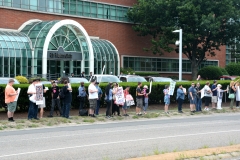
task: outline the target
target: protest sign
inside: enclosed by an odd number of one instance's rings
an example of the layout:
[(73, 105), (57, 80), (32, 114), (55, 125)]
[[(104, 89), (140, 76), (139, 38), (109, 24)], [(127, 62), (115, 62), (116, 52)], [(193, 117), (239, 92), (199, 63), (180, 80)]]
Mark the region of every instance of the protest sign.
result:
[(16, 97), (15, 97), (14, 101), (17, 101), (19, 96), (20, 92), (21, 89), (19, 87), (17, 91), (18, 93)]
[(124, 103), (124, 97), (123, 88), (122, 87), (118, 87), (117, 93), (115, 94), (116, 100), (116, 104), (123, 105)]
[(126, 96), (126, 105), (129, 106), (135, 105), (133, 97), (129, 94), (127, 95)]
[(36, 89), (36, 104), (38, 105), (43, 104), (43, 85), (41, 84), (37, 84), (35, 85)]
[(169, 90), (169, 94), (172, 95), (174, 94), (174, 91), (176, 83), (175, 81), (171, 81), (170, 83)]

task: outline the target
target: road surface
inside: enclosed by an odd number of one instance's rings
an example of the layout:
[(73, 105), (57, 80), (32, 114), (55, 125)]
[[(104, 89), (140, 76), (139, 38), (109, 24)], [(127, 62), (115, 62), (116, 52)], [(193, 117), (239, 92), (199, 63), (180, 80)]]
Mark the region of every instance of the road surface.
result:
[(134, 157), (138, 157), (162, 153), (203, 148), (234, 145), (240, 143), (240, 113), (235, 113), (229, 114), (225, 113), (225, 114), (195, 116), (171, 118), (145, 119), (130, 121), (121, 121), (109, 123), (104, 122), (99, 124), (80, 125), (76, 126), (57, 127), (10, 131), (4, 131), (0, 132), (0, 160), (11, 160), (18, 159), (25, 160), (29, 159), (64, 160), (69, 159), (98, 160), (117, 160)]

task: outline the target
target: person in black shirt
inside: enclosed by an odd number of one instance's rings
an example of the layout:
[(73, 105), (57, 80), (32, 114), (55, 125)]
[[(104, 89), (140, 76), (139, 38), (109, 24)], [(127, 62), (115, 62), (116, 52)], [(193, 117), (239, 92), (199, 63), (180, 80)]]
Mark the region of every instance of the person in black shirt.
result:
[(64, 82), (64, 87), (62, 87), (62, 91), (65, 96), (63, 100), (63, 106), (62, 113), (62, 117), (69, 118), (69, 114), (71, 106), (72, 98), (72, 93), (71, 95), (72, 88), (71, 88), (69, 83), (66, 79)]
[(141, 109), (143, 106), (143, 98), (144, 94), (143, 94), (141, 89), (142, 83), (140, 82), (138, 82), (138, 87), (136, 89), (136, 104), (137, 102), (136, 107), (136, 113), (139, 117), (140, 116), (142, 115), (141, 110)]
[(61, 116), (62, 114), (62, 112), (60, 104), (59, 91), (60, 90), (58, 86), (56, 84), (54, 80), (52, 83), (52, 88), (51, 92), (52, 98), (52, 102), (50, 114), (48, 117), (53, 117), (53, 113), (55, 105), (57, 105), (57, 106), (59, 110)]
[(201, 106), (202, 106), (201, 91), (200, 83), (198, 82), (195, 88), (197, 92), (196, 103), (195, 107), (196, 105), (196, 110), (197, 112), (201, 112), (202, 111)]
[(84, 76), (85, 72), (83, 71), (80, 75), (80, 77), (85, 77), (85, 74)]

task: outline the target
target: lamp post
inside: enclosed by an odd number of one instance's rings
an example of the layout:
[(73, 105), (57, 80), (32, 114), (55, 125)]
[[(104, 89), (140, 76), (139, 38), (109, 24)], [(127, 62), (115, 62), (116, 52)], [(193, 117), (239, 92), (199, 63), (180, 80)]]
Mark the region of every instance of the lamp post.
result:
[(182, 29), (177, 30), (173, 31), (174, 33), (179, 32), (179, 41), (175, 41), (177, 42), (174, 44), (179, 45), (179, 81), (182, 81)]

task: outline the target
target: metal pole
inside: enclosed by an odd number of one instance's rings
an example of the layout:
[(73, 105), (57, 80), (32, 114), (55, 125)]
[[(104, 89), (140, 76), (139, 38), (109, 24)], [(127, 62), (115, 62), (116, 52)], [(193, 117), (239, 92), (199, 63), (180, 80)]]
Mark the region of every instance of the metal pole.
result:
[(182, 29), (180, 29), (179, 32), (179, 43), (180, 41), (179, 48), (179, 81), (182, 81)]

